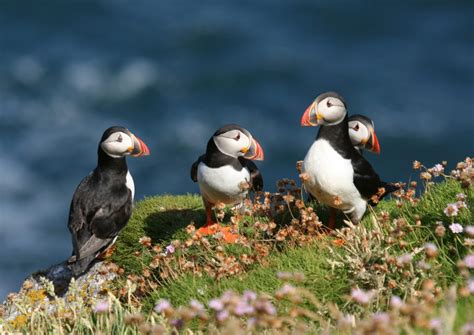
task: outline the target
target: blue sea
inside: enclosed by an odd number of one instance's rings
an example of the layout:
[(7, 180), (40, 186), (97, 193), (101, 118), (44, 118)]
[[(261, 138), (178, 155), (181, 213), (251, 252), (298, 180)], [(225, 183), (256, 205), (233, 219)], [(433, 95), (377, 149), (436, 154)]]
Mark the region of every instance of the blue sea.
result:
[(300, 127), (300, 118), (305, 109), (320, 92), (336, 90), (347, 99), (350, 113), (361, 113), (373, 118), (382, 150), (380, 156), (365, 154), (386, 181), (407, 181), (417, 177), (410, 164), (415, 158), (429, 166), (446, 159), (451, 166), (474, 152), (474, 1), (360, 1), (316, 0), (208, 1), (105, 0), (35, 1), (1, 0), (0, 6), (0, 205), (0, 301), (9, 292), (17, 290), (23, 279), (31, 272), (63, 260), (71, 254), (71, 244), (67, 224), (69, 203), (76, 186), (95, 166), (98, 142), (103, 131), (111, 125), (125, 125), (144, 140), (153, 153), (144, 159), (129, 159), (129, 166), (135, 180), (138, 200), (154, 194), (197, 192), (198, 188), (189, 178), (190, 165), (203, 151), (211, 134), (224, 123), (238, 123), (250, 130), (263, 146), (266, 159), (260, 165), (268, 190), (274, 190), (276, 181), (282, 177), (297, 178), (295, 161), (303, 159), (318, 129)]

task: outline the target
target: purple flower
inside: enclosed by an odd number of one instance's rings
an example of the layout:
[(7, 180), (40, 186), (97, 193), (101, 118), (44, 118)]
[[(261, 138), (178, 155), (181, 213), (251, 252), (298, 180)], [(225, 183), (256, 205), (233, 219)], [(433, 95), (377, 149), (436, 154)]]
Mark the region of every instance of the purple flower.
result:
[(434, 176), (438, 176), (443, 173), (444, 173), (444, 169), (443, 165), (439, 164), (437, 164), (431, 169), (431, 173), (432, 172)]
[(360, 304), (368, 304), (372, 298), (374, 294), (372, 291), (365, 291), (361, 289), (357, 288), (352, 288), (351, 293), (351, 298), (355, 301)]
[(466, 323), (462, 328), (462, 330), (463, 334), (470, 335), (472, 335), (474, 332), (474, 323)]
[(221, 322), (226, 320), (229, 316), (229, 312), (226, 310), (221, 310), (223, 311), (219, 311), (216, 316), (217, 320)]
[(470, 254), (466, 256), (463, 261), (464, 261), (464, 262), (466, 266), (467, 267), (471, 269), (474, 269), (474, 254)]
[(467, 286), (469, 293), (474, 294), (474, 279), (470, 279), (468, 282)]
[(258, 295), (254, 292), (249, 290), (248, 290), (244, 291), (244, 292), (242, 297), (246, 300), (248, 301), (252, 301), (256, 300), (257, 296)]
[(450, 203), (452, 204), (448, 204), (444, 211), (443, 211), (446, 216), (451, 217), (457, 216), (458, 214), (459, 209), (457, 203)]
[(190, 301), (190, 307), (197, 312), (204, 312), (204, 305), (200, 302), (194, 299)]
[(296, 288), (293, 286), (289, 284), (285, 284), (278, 290), (277, 294), (285, 296), (288, 295), (297, 293), (296, 292)]
[(223, 302), (219, 299), (213, 299), (209, 301), (209, 308), (210, 308), (216, 311), (221, 311), (224, 307)]
[(266, 301), (262, 304), (263, 310), (267, 313), (265, 314), (271, 315), (275, 315), (276, 313), (276, 309), (270, 301)]
[(154, 310), (158, 313), (162, 313), (162, 312), (172, 308), (172, 307), (169, 301), (165, 299), (160, 299), (154, 308)]
[(390, 322), (390, 318), (388, 314), (383, 312), (376, 312), (373, 317), (373, 321), (379, 324), (389, 324)]
[(396, 296), (392, 296), (390, 300), (390, 306), (393, 308), (398, 309), (402, 307), (403, 303), (402, 299), (400, 297)]
[(174, 246), (170, 244), (170, 245), (167, 246), (165, 250), (166, 250), (165, 254), (167, 255), (169, 254), (173, 254), (175, 252), (175, 248)]
[(179, 330), (180, 329), (184, 326), (184, 320), (180, 319), (175, 319), (171, 321), (170, 324), (175, 327), (175, 328)]
[(411, 254), (404, 254), (398, 257), (397, 257), (396, 261), (399, 266), (403, 266), (410, 263), (411, 262), (413, 258)]
[(442, 327), (442, 323), (441, 320), (437, 319), (431, 319), (429, 323), (430, 330), (431, 329), (440, 331)]
[(250, 305), (245, 301), (240, 300), (235, 307), (234, 312), (235, 314), (240, 316), (254, 313), (255, 310), (253, 306)]
[(474, 237), (474, 226), (470, 225), (468, 226), (466, 226), (465, 229), (466, 234), (470, 236), (470, 237)]
[(449, 226), (450, 230), (454, 233), (456, 234), (458, 233), (462, 233), (463, 231), (463, 226), (458, 223), (454, 223), (450, 225)]
[(108, 302), (106, 301), (100, 301), (98, 302), (97, 302), (93, 309), (94, 313), (99, 314), (108, 312), (110, 307)]

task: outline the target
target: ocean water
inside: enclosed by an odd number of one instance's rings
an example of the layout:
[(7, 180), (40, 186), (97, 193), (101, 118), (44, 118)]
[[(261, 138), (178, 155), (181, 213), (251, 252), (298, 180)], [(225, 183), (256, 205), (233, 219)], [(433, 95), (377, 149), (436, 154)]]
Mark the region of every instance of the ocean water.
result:
[(67, 225), (69, 203), (76, 186), (95, 166), (97, 145), (103, 130), (112, 125), (126, 125), (147, 143), (153, 155), (142, 159), (129, 159), (129, 166), (135, 180), (137, 200), (153, 194), (197, 192), (198, 188), (189, 178), (190, 165), (204, 150), (208, 139), (215, 129), (226, 123), (238, 123), (250, 130), (264, 147), (266, 160), (260, 164), (269, 191), (281, 177), (297, 178), (295, 162), (303, 158), (318, 129), (299, 127), (300, 116), (318, 93), (335, 89), (347, 99), (350, 113), (363, 113), (374, 120), (382, 151), (380, 156), (365, 155), (386, 181), (405, 181), (416, 178), (410, 163), (416, 158), (429, 166), (446, 159), (451, 165), (473, 153), (474, 94), (474, 1), (287, 1), (279, 0), (245, 1), (157, 1), (153, 0), (33, 1), (2, 0), (0, 4), (0, 135), (2, 146), (0, 153), (0, 301), (9, 292), (18, 289), (23, 278), (33, 271), (63, 260), (71, 253), (71, 245)]

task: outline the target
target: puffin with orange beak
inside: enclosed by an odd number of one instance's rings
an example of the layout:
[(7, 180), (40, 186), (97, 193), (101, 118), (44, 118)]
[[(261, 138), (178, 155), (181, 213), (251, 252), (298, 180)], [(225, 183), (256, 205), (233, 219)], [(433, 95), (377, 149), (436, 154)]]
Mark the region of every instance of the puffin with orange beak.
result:
[(356, 114), (349, 117), (348, 121), (349, 127), (349, 136), (351, 140), (352, 144), (359, 152), (362, 156), (362, 150), (367, 150), (380, 155), (380, 145), (374, 129), (374, 122), (369, 118), (363, 115)]
[(260, 145), (249, 131), (236, 124), (230, 124), (222, 127), (215, 132), (208, 142), (206, 152), (191, 166), (191, 179), (199, 185), (207, 216), (206, 224), (197, 231), (203, 235), (210, 235), (219, 231), (223, 233), (226, 241), (233, 243), (239, 235), (231, 233), (228, 227), (221, 227), (212, 219), (212, 210), (216, 204), (221, 203), (228, 205), (238, 205), (243, 203), (248, 193), (248, 188), (242, 187), (244, 183), (248, 183), (251, 190), (258, 191), (263, 190), (263, 177), (253, 160), (264, 160), (264, 153)]
[(135, 189), (133, 179), (128, 170), (126, 162), (126, 156), (132, 156), (137, 157), (149, 155), (150, 151), (145, 143), (126, 128), (114, 126), (106, 130), (103, 135), (98, 148), (98, 165), (89, 175), (82, 180), (74, 193), (70, 208), (68, 227), (72, 235), (73, 253), (67, 262), (73, 277), (77, 277), (85, 273), (93, 264), (96, 258), (114, 243), (119, 233), (126, 225), (131, 215)]
[[(368, 201), (374, 196), (381, 198), (387, 194), (396, 190), (396, 186), (383, 182), (367, 160), (354, 147), (349, 134), (349, 123), (346, 103), (340, 95), (334, 92), (328, 92), (318, 96), (301, 117), (301, 126), (321, 126), (315, 141), (310, 148), (304, 160), (302, 168), (306, 176), (304, 183), (305, 189), (321, 203), (335, 209), (341, 210), (348, 215), (353, 223), (358, 224), (365, 213)], [(328, 226), (333, 230), (335, 223), (335, 212), (331, 213)], [(374, 133), (372, 141), (375, 151), (379, 151), (378, 141)]]

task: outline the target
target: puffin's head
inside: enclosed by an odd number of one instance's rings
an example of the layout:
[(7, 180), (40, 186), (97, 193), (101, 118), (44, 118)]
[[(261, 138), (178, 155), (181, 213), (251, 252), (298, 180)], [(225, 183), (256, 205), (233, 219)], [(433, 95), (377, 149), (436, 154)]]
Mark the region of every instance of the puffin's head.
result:
[(100, 142), (100, 148), (109, 156), (115, 158), (119, 158), (130, 155), (135, 157), (149, 155), (150, 151), (146, 144), (139, 138), (133, 134), (126, 128), (118, 126), (114, 126), (107, 129), (104, 133)]
[(252, 136), (249, 131), (235, 124), (230, 124), (222, 127), (215, 132), (212, 139), (219, 151), (229, 156), (237, 158), (242, 157), (252, 160), (264, 160), (264, 152), (260, 145)]
[(379, 142), (374, 129), (374, 124), (372, 120), (362, 115), (355, 114), (349, 117), (349, 135), (353, 145), (359, 149), (365, 149), (378, 154), (380, 153), (380, 147)]
[(310, 106), (306, 110), (301, 119), (301, 125), (304, 126), (331, 125), (335, 125), (341, 122), (347, 114), (346, 105), (343, 98), (338, 94), (334, 92), (327, 92), (318, 96)]

